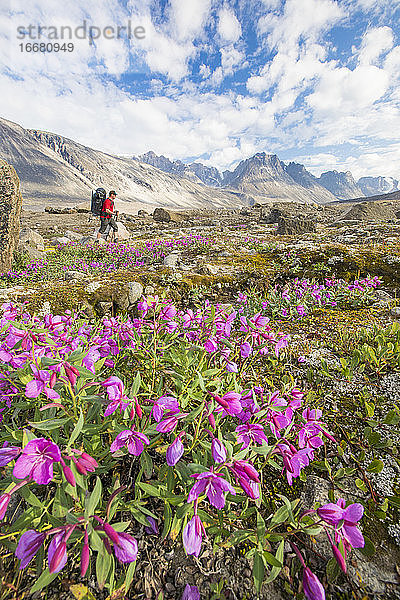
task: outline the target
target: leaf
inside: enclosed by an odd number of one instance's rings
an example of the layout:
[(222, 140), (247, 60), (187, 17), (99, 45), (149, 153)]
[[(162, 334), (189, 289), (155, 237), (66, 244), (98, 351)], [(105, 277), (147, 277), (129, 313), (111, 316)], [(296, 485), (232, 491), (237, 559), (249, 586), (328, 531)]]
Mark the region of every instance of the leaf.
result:
[(271, 525), (279, 524), (285, 521), (288, 517), (288, 510), (286, 505), (283, 505), (275, 512), (271, 520)]
[(326, 570), (327, 578), (330, 583), (333, 583), (337, 578), (340, 574), (341, 570), (335, 558), (333, 556), (328, 562), (326, 566)]
[(162, 542), (167, 537), (170, 531), (172, 523), (172, 510), (170, 505), (167, 501), (165, 504), (164, 513), (164, 525), (162, 533), (161, 540)]
[(265, 522), (263, 518), (259, 512), (257, 512), (257, 537), (260, 542), (263, 539), (265, 535), (265, 528), (266, 530)]
[(88, 518), (93, 515), (99, 503), (101, 497), (102, 491), (102, 486), (101, 481), (99, 477), (97, 477), (95, 486), (89, 497), (86, 502), (85, 517)]
[(366, 536), (364, 536), (364, 541), (365, 543), (363, 548), (358, 548), (359, 551), (366, 556), (371, 556), (375, 554), (376, 550), (375, 546), (371, 540)]
[(50, 573), (48, 568), (46, 568), (41, 574), (33, 586), (30, 591), (30, 594), (34, 594), (32, 593), (39, 591), (48, 585), (57, 577), (58, 573)]
[(30, 430), (26, 429), (24, 429), (23, 432), (23, 436), (22, 447), (24, 448), (28, 442), (34, 439), (36, 439), (36, 436)]
[(198, 378), (199, 383), (201, 390), (205, 392), (206, 390), (203, 377), (200, 371), (196, 371)]
[(99, 588), (103, 589), (108, 574), (110, 570), (112, 559), (104, 547), (103, 547), (102, 551), (98, 552), (96, 563), (96, 575)]
[[(281, 571), (281, 569), (282, 568), (273, 566), (269, 575), (265, 583), (270, 583), (276, 579)], [(283, 564), (284, 552), (284, 540), (281, 540), (276, 553), (275, 556), (278, 561), (282, 564)]]
[(36, 495), (32, 492), (30, 488), (26, 486), (24, 486), (18, 490), (18, 494), (27, 502), (32, 506), (34, 506), (40, 508), (44, 511), (45, 511), (45, 507)]
[(261, 588), (263, 583), (265, 571), (263, 559), (261, 554), (256, 550), (254, 557), (253, 572), (253, 576), (254, 584), (258, 594), (260, 594)]
[(383, 470), (384, 466), (383, 460), (375, 459), (368, 465), (367, 470), (368, 472), (373, 473), (379, 473)]
[(153, 485), (141, 482), (140, 481), (137, 485), (148, 495), (155, 497), (160, 497), (161, 495), (161, 490)]
[(81, 409), (80, 414), (80, 416), (76, 425), (71, 435), (68, 443), (68, 447), (72, 446), (72, 445), (76, 439), (77, 439), (81, 432), (84, 424), (84, 417)]
[(390, 410), (387, 414), (383, 422), (386, 424), (392, 425), (396, 425), (398, 424), (400, 420), (400, 416), (398, 414), (396, 410)]
[(140, 457), (140, 461), (143, 468), (144, 473), (147, 479), (151, 478), (153, 471), (153, 462), (149, 454), (145, 451), (143, 451)]
[(126, 573), (124, 585), (125, 590), (125, 594), (127, 594), (132, 583), (136, 567), (136, 561), (131, 563), (130, 563)]
[(367, 492), (367, 488), (364, 482), (364, 481), (359, 478), (356, 478), (355, 483), (358, 488), (365, 492)]
[(60, 428), (71, 419), (68, 417), (64, 418), (59, 418), (49, 419), (37, 422), (32, 422), (28, 421), (29, 425), (41, 431), (49, 431)]
[(396, 508), (400, 509), (400, 497), (394, 496), (391, 496), (387, 497), (387, 499), (390, 504)]
[(227, 543), (226, 547), (234, 546), (239, 544), (252, 536), (254, 536), (254, 531), (252, 530), (239, 530), (241, 531), (237, 531), (231, 535), (227, 541)]
[(273, 554), (267, 551), (263, 551), (263, 557), (265, 561), (274, 567), (281, 569), (283, 565), (282, 564)]

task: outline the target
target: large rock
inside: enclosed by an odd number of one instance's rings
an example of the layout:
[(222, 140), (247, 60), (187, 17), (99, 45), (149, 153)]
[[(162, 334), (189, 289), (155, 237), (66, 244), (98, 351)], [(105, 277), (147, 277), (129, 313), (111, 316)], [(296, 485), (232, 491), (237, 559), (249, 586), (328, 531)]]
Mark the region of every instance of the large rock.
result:
[(127, 240), (131, 238), (131, 234), (125, 225), (119, 221), (117, 222), (118, 228), (117, 236), (119, 241), (122, 241)]
[(184, 221), (184, 215), (175, 211), (170, 210), (162, 208), (156, 208), (153, 213), (153, 219), (158, 222), (164, 222), (168, 223), (171, 222), (178, 223)]
[(128, 296), (129, 304), (132, 305), (136, 302), (142, 297), (143, 293), (143, 286), (141, 283), (137, 282), (129, 282), (128, 285)]
[(380, 202), (362, 202), (353, 205), (342, 215), (340, 220), (373, 221), (383, 221), (385, 222), (396, 219), (396, 215), (394, 207), (390, 203)]
[(0, 272), (8, 271), (11, 268), (13, 253), (17, 246), (20, 227), (20, 219), (22, 203), (22, 198), (20, 190), (20, 183), (15, 169), (4, 161), (0, 159)]
[(23, 249), (28, 246), (37, 250), (43, 252), (45, 248), (45, 243), (44, 239), (41, 235), (30, 228), (24, 228), (20, 231), (19, 238), (19, 249)]
[(314, 223), (310, 218), (302, 217), (295, 217), (281, 216), (278, 220), (278, 227), (276, 233), (283, 235), (298, 235), (306, 233), (311, 233), (316, 231), (315, 221)]

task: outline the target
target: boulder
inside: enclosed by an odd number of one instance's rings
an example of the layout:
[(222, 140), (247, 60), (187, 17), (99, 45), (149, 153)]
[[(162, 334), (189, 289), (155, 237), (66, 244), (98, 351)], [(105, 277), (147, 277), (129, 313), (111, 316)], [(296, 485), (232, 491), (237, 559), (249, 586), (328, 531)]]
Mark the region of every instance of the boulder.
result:
[(141, 209), (139, 210), (138, 211), (138, 216), (145, 217), (149, 216), (149, 215), (145, 210)]
[(278, 223), (279, 219), (284, 216), (286, 216), (280, 209), (274, 208), (273, 207), (270, 211), (267, 207), (262, 207), (260, 211), (260, 221), (265, 222), (263, 223), (271, 224)]
[(165, 256), (163, 263), (165, 267), (166, 266), (172, 268), (174, 268), (178, 266), (179, 258), (179, 253), (177, 252), (171, 252), (169, 255)]
[(65, 231), (64, 236), (70, 239), (71, 240), (80, 240), (82, 237), (82, 235), (76, 232), (70, 230), (66, 230), (68, 231)]
[(168, 209), (160, 208), (156, 208), (153, 213), (153, 219), (158, 222), (163, 222), (167, 223), (171, 222), (178, 223), (182, 222), (184, 219), (184, 215), (180, 213)]
[(20, 219), (22, 203), (22, 198), (20, 190), (20, 183), (15, 169), (4, 161), (0, 159), (0, 272), (8, 271), (11, 267), (14, 251), (17, 245), (20, 227)]
[(79, 271), (74, 270), (70, 270), (65, 272), (64, 276), (65, 280), (69, 281), (72, 280), (82, 280), (87, 278), (87, 274)]
[(394, 220), (396, 218), (396, 214), (392, 205), (388, 203), (380, 202), (361, 202), (353, 205), (342, 215), (340, 220), (375, 221), (382, 221), (386, 222), (390, 220)]
[(44, 209), (46, 213), (55, 214), (73, 214), (78, 212), (77, 209), (68, 207), (66, 208), (59, 208), (48, 206)]
[(278, 220), (278, 227), (276, 233), (282, 235), (298, 235), (306, 233), (311, 233), (316, 231), (316, 226), (314, 221), (309, 218), (303, 217), (295, 217), (281, 216)]
[(142, 296), (143, 294), (143, 286), (141, 283), (137, 282), (129, 282), (128, 285), (128, 296), (129, 304), (131, 305), (138, 301)]
[(67, 237), (66, 237), (62, 236), (64, 237), (51, 238), (53, 239), (49, 242), (52, 246), (56, 246), (60, 244), (68, 244), (72, 241)]
[(127, 240), (131, 238), (131, 234), (125, 225), (119, 221), (117, 222), (118, 228), (118, 233), (117, 231), (118, 240), (121, 241)]
[(30, 228), (24, 228), (20, 231), (19, 238), (19, 243), (18, 245), (19, 249), (23, 249), (28, 246), (37, 250), (44, 252), (45, 247), (45, 243), (44, 239), (41, 235)]

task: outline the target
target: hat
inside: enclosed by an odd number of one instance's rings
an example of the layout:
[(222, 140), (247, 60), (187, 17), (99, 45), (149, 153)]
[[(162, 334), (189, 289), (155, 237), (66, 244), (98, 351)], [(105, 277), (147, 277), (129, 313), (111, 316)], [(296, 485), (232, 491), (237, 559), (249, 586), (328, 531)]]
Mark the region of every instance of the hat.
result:
[(109, 193), (109, 196), (113, 195), (112, 194), (116, 196), (118, 194), (113, 190), (112, 189)]

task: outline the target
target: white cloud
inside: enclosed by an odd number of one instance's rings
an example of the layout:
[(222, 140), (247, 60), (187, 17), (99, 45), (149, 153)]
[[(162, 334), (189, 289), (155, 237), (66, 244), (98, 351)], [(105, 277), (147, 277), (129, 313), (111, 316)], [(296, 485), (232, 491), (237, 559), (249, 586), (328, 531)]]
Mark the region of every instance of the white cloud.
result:
[[(260, 150), (275, 153), (295, 148), (320, 147), (320, 163), (312, 156), (313, 168), (351, 170), (364, 174), (400, 176), (399, 146), (397, 142), (400, 120), (398, 105), (400, 101), (400, 46), (393, 47), (393, 30), (386, 25), (368, 29), (355, 50), (359, 62), (352, 68), (333, 57), (325, 33), (346, 16), (350, 1), (336, 2), (329, 0), (287, 0), (278, 16), (279, 3), (275, 0), (263, 0), (263, 10), (275, 10), (258, 22), (260, 37), (272, 50), (271, 58), (258, 68), (248, 80), (247, 89), (256, 96), (266, 91), (268, 100), (238, 93), (239, 86), (223, 92), (219, 88), (225, 77), (246, 66), (245, 44), (241, 37), (241, 24), (228, 3), (221, 0), (194, 0), (185, 5), (181, 0), (171, 0), (164, 12), (154, 15), (153, 0), (129, 0), (126, 8), (114, 0), (89, 0), (85, 3), (35, 0), (27, 4), (21, 0), (12, 0), (19, 12), (11, 21), (11, 25), (33, 22), (79, 25), (84, 18), (95, 24), (124, 24), (129, 16), (147, 29), (144, 42), (132, 41), (131, 47), (123, 41), (98, 39), (95, 48), (82, 40), (71, 54), (25, 55), (17, 51), (11, 61), (6, 58), (0, 80), (3, 115), (27, 127), (47, 129), (108, 152), (132, 155), (151, 150), (177, 158), (210, 155), (209, 163), (224, 169)], [(149, 89), (139, 98), (133, 86), (125, 92), (110, 74), (122, 75), (128, 68), (130, 59), (134, 70), (146, 70)], [(0, 20), (0, 55), (5, 58), (10, 47), (10, 20)], [(204, 80), (199, 84), (188, 77), (193, 62), (201, 51), (203, 64), (193, 66)], [(336, 146), (337, 156), (330, 145), (352, 144), (351, 157), (340, 158), (340, 147)], [(206, 27), (214, 18), (217, 34), (214, 39), (206, 39)], [(222, 64), (211, 73), (210, 67), (219, 51)], [(236, 10), (244, 29), (244, 0)], [(262, 46), (254, 55), (256, 59), (268, 53)], [(170, 80), (166, 86), (160, 73)], [(12, 66), (13, 78), (7, 75)]]
[(366, 148), (355, 156), (343, 157), (330, 153), (320, 153), (312, 155), (299, 155), (296, 160), (305, 165), (307, 169), (316, 176), (320, 176), (322, 172), (330, 170), (345, 171), (350, 171), (356, 180), (365, 176), (390, 176), (399, 178), (400, 143), (388, 145), (373, 150)]
[(395, 46), (387, 55), (384, 62), (384, 67), (385, 71), (389, 73), (394, 80), (400, 78), (400, 46)]
[(209, 16), (211, 7), (211, 0), (180, 0), (171, 0), (171, 11), (170, 18), (172, 28), (176, 31), (178, 39), (184, 41), (191, 40), (202, 34), (204, 26)]
[(204, 64), (201, 64), (199, 68), (199, 74), (205, 79), (207, 79), (211, 74), (211, 70), (209, 66)]
[(343, 10), (338, 3), (331, 0), (286, 0), (283, 13), (280, 17), (270, 13), (260, 18), (258, 24), (258, 30), (261, 35), (266, 35), (268, 43), (271, 49), (276, 48), (281, 48), (296, 47), (300, 40), (317, 41), (327, 28), (331, 27), (343, 18), (345, 14)]
[(375, 64), (382, 54), (393, 48), (394, 39), (393, 32), (390, 27), (385, 26), (371, 29), (364, 34), (359, 54), (359, 64), (366, 65)]
[(222, 47), (220, 51), (221, 55), (221, 65), (223, 72), (224, 76), (232, 74), (234, 71), (234, 67), (240, 64), (242, 68), (245, 63), (245, 57), (244, 53), (236, 49), (232, 44), (228, 46)]
[(223, 41), (230, 43), (234, 43), (238, 41), (242, 33), (241, 26), (233, 11), (227, 7), (223, 7), (219, 12), (218, 17), (218, 24), (217, 29), (219, 34)]

